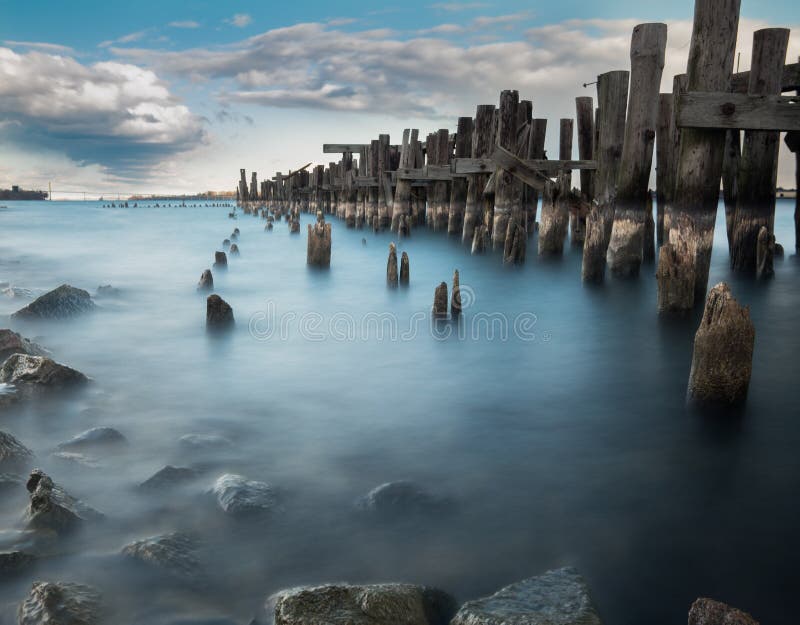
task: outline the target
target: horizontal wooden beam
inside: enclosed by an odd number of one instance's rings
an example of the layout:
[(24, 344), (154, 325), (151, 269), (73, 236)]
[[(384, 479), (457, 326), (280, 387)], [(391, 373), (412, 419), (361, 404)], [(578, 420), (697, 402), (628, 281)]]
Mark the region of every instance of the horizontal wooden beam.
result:
[(377, 177), (355, 177), (355, 185), (360, 188), (365, 188), (378, 187), (378, 181)]
[(800, 96), (761, 96), (733, 93), (705, 92), (688, 92), (679, 95), (677, 110), (677, 126), (682, 127), (787, 131), (800, 130)]
[[(549, 176), (556, 176), (560, 171), (575, 170), (597, 170), (597, 160), (559, 160), (537, 159), (527, 159), (523, 162), (531, 169), (541, 172)], [(487, 173), (494, 171), (496, 165), (492, 159), (484, 158), (457, 158), (450, 162), (450, 170), (456, 175)]]
[(524, 160), (519, 158), (509, 151), (497, 145), (491, 159), (496, 163), (496, 165), (509, 173), (526, 184), (544, 193), (547, 187), (554, 184), (550, 179), (539, 171), (528, 165)]
[[(364, 149), (369, 149), (371, 144), (323, 144), (323, 153), (327, 154), (350, 153), (357, 153)], [(398, 148), (401, 146), (393, 145), (389, 148)]]
[[(792, 64), (786, 64), (783, 69), (782, 82), (781, 92), (786, 92), (800, 89), (800, 63), (794, 63)], [(747, 93), (750, 76), (750, 71), (733, 74), (731, 82), (731, 91), (738, 93)]]

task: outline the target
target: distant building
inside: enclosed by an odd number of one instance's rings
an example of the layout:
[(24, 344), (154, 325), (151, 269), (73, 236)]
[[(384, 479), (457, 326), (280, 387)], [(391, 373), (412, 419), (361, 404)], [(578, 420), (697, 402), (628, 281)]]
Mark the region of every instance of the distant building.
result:
[(0, 189), (0, 200), (46, 200), (48, 197), (48, 193), (43, 191), (24, 190), (18, 185), (12, 185), (11, 189)]

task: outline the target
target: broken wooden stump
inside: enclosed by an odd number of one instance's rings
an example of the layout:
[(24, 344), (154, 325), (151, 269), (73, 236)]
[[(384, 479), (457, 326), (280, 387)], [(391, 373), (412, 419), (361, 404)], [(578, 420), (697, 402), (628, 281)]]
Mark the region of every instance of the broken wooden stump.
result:
[(659, 99), (659, 88), (664, 64), (667, 35), (667, 25), (662, 23), (638, 24), (633, 30), (630, 53), (631, 63), (630, 92), (622, 154), (615, 198), (614, 219), (607, 255), (607, 263), (613, 275), (620, 277), (638, 277), (642, 259), (643, 241), (648, 188), (657, 123)]
[[(429, 202), (429, 209), (432, 213), (433, 219), (433, 230), (438, 231), (447, 230), (449, 215), (450, 194), (449, 190), (450, 184), (447, 180), (435, 180), (432, 186), (432, 202)], [(439, 129), (434, 138), (435, 148), (432, 160), (429, 155), (428, 164), (442, 167), (449, 164), (452, 151), (449, 139), (449, 129)]]
[(408, 285), (410, 281), (410, 273), (409, 258), (407, 252), (404, 251), (401, 256), (400, 267), (399, 281), (401, 285)]
[(441, 282), (439, 286), (435, 290), (432, 312), (434, 317), (446, 317), (448, 310), (448, 291), (446, 282)]
[(669, 230), (669, 241), (662, 246), (660, 250), (656, 274), (658, 287), (657, 300), (657, 308), (659, 313), (680, 313), (689, 310), (694, 306), (695, 294), (695, 272), (696, 239), (692, 236), (683, 237), (683, 233), (691, 233), (691, 226), (684, 225)]
[[(534, 118), (531, 122), (531, 129), (528, 148), (528, 158), (542, 160), (546, 159), (545, 146), (547, 123), (547, 119), (541, 118)], [(537, 230), (537, 217), (540, 194), (539, 190), (529, 186), (528, 191), (527, 217), (526, 222), (527, 224), (528, 236), (532, 236), (533, 232)]]
[(775, 237), (765, 225), (760, 228), (757, 241), (756, 275), (758, 279), (767, 279), (774, 276), (774, 259), (776, 246)]
[(237, 244), (233, 243), (230, 247), (229, 251), (232, 256), (238, 256), (240, 253), (239, 249)]
[(389, 243), (389, 253), (387, 263), (387, 269), (386, 273), (387, 279), (387, 284), (391, 287), (397, 286), (398, 282), (398, 265), (396, 247), (394, 243)]
[[(491, 170), (485, 173), (469, 175), (467, 179), (467, 190), (462, 235), (462, 242), (471, 244), (474, 240), (475, 227), (483, 222), (484, 214), (488, 210), (487, 199), (482, 195), (491, 174)], [(471, 154), (472, 158), (488, 158), (492, 153), (494, 141), (494, 126), (493, 122), (495, 109), (494, 105), (478, 105), (475, 120)]]
[(475, 226), (473, 233), (473, 237), (471, 249), (471, 254), (480, 254), (485, 251), (486, 243), (486, 239), (488, 238), (485, 225), (481, 223)]
[(224, 251), (215, 251), (215, 261), (213, 266), (219, 269), (223, 269), (227, 268), (227, 257)]
[(307, 229), (308, 233), (307, 250), (307, 264), (312, 266), (321, 267), (329, 267), (331, 255), (331, 224), (325, 222), (323, 214), (320, 210), (317, 214), (317, 221), (314, 225), (308, 224)]
[[(760, 239), (760, 230), (764, 225), (771, 232), (773, 228), (775, 209), (775, 192), (780, 132), (776, 131), (745, 130), (739, 166), (736, 209), (733, 219), (731, 245), (731, 266), (733, 270), (752, 274), (757, 268), (757, 250)], [(781, 94), (782, 76), (790, 30), (783, 28), (769, 28), (756, 31), (754, 35), (748, 94), (761, 96)]]
[(212, 273), (210, 269), (203, 270), (203, 272), (197, 286), (197, 291), (208, 291), (213, 290), (214, 285), (213, 281), (213, 277)]
[(526, 229), (518, 222), (516, 218), (512, 218), (509, 222), (504, 247), (504, 264), (524, 264), (526, 255), (527, 237)]
[(727, 284), (723, 282), (718, 284), (709, 291), (702, 320), (695, 336), (692, 362), (686, 399), (692, 404), (710, 408), (732, 408), (742, 405), (746, 398), (752, 370), (752, 361), (755, 333), (748, 308), (740, 306), (733, 296)]
[(450, 305), (451, 315), (455, 317), (459, 316), (462, 311), (462, 303), (459, 276), (459, 272), (456, 268), (454, 272), (453, 278), (452, 293)]
[(587, 216), (582, 267), (582, 281), (598, 283), (603, 281), (605, 270), (606, 257), (605, 252), (605, 237), (606, 227), (603, 214), (598, 206), (594, 205)]
[(213, 330), (221, 330), (231, 327), (234, 323), (233, 311), (229, 304), (223, 300), (220, 296), (216, 294), (208, 295), (207, 302), (207, 309), (206, 324), (208, 329)]
[(759, 625), (759, 623), (749, 614), (724, 603), (707, 598), (698, 598), (691, 606), (688, 617), (688, 625)]
[[(560, 198), (563, 194), (563, 188), (559, 188), (558, 184), (550, 184), (545, 189), (542, 201), (542, 208), (539, 223), (538, 252), (539, 256), (558, 256), (562, 255), (569, 224), (569, 218), (568, 205)], [(563, 177), (560, 182), (563, 187), (564, 181)]]

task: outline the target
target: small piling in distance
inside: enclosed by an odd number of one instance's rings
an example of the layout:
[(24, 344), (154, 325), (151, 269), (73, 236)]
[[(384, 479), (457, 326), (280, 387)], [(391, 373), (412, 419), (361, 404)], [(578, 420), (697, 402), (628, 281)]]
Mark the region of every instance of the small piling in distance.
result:
[(452, 317), (456, 317), (462, 313), (462, 304), (459, 277), (459, 271), (456, 269), (453, 276), (453, 281), (451, 301), (450, 308)]
[(432, 311), (433, 317), (438, 318), (446, 317), (448, 309), (448, 295), (446, 282), (441, 282), (439, 286), (436, 287), (435, 291)]
[(208, 295), (207, 302), (207, 308), (206, 325), (208, 330), (223, 330), (231, 327), (234, 323), (233, 311), (230, 305), (226, 302), (217, 294)]
[(408, 285), (410, 281), (410, 272), (409, 259), (408, 254), (404, 251), (401, 256), (400, 267), (399, 281), (401, 285)]
[(214, 267), (216, 268), (223, 269), (227, 268), (227, 257), (224, 251), (215, 251), (215, 260)]
[(387, 264), (387, 272), (386, 270), (387, 284), (391, 287), (395, 287), (398, 283), (398, 266), (396, 248), (395, 243), (389, 243), (389, 252)]
[(317, 211), (317, 221), (314, 225), (308, 224), (307, 229), (308, 233), (307, 250), (307, 264), (312, 266), (323, 267), (329, 267), (331, 255), (331, 224), (325, 222), (323, 212)]

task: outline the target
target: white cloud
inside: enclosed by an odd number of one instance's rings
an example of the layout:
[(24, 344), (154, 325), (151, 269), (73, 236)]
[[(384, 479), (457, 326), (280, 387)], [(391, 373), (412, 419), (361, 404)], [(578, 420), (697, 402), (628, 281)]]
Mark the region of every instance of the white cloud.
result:
[(238, 13), (227, 19), (226, 18), (225, 22), (236, 27), (242, 28), (248, 25), (252, 22), (252, 18), (249, 14), (243, 13)]
[(184, 21), (173, 21), (168, 24), (170, 27), (184, 29), (195, 29), (200, 27), (200, 23), (190, 20), (186, 20)]
[(58, 54), (69, 54), (74, 55), (75, 53), (74, 49), (68, 46), (44, 42), (17, 41), (11, 40), (5, 40), (4, 43), (7, 46), (17, 48), (23, 48)]
[(97, 47), (103, 48), (107, 48), (113, 45), (118, 44), (132, 43), (140, 40), (147, 34), (148, 30), (143, 30), (141, 31), (133, 32), (115, 39), (101, 42)]
[(435, 3), (427, 7), (431, 9), (452, 12), (467, 11), (488, 8), (491, 4), (480, 2), (442, 2), (440, 3)]

